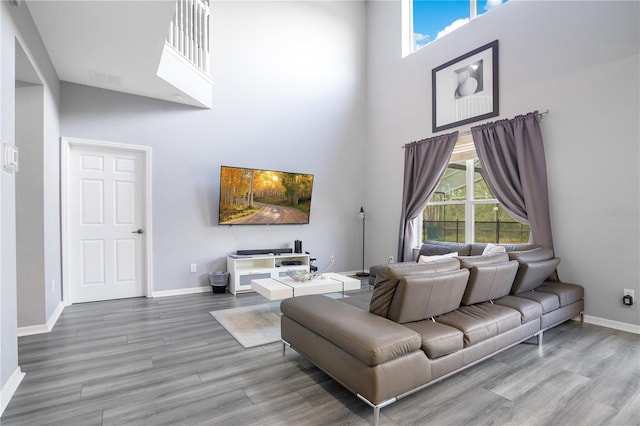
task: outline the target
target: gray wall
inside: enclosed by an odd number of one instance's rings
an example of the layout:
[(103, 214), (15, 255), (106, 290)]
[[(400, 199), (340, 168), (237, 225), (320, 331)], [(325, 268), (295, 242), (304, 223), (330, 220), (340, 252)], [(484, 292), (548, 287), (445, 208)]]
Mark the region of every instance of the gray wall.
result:
[[(213, 2), (213, 45), (214, 107), (210, 110), (201, 110), (165, 102), (67, 83), (62, 86), (62, 136), (152, 146), (154, 292), (208, 285), (207, 271), (226, 270), (226, 255), (239, 249), (292, 247), (294, 239), (303, 240), (303, 248), (316, 256), (320, 267), (326, 266), (330, 255), (336, 256), (334, 271), (358, 270), (361, 263), (361, 242), (358, 211), (364, 200), (365, 102), (365, 9), (363, 2)], [(315, 174), (309, 225), (261, 226), (217, 226), (220, 165), (262, 168)], [(189, 263), (198, 263), (198, 273), (189, 273)]]
[[(0, 2), (0, 36), (2, 44), (0, 50), (0, 91), (1, 95), (0, 136), (3, 142), (16, 143), (16, 88), (16, 40), (22, 46), (42, 84), (42, 103), (37, 122), (42, 124), (42, 170), (44, 206), (42, 213), (42, 232), (44, 240), (35, 243), (44, 250), (44, 258), (36, 259), (41, 265), (44, 261), (44, 280), (50, 284), (36, 283), (40, 291), (29, 295), (30, 298), (39, 298), (36, 315), (40, 318), (48, 319), (61, 301), (61, 289), (59, 221), (59, 148), (59, 81), (42, 42), (24, 2), (20, 2), (18, 7), (11, 6), (8, 2)], [(12, 375), (19, 369), (17, 355), (17, 305), (22, 303), (29, 305), (31, 301), (18, 297), (17, 289), (16, 250), (16, 196), (15, 175), (0, 170), (0, 233), (1, 256), (0, 267), (1, 280), (0, 285), (0, 388), (4, 389)], [(20, 160), (23, 165), (31, 161), (28, 148)], [(54, 288), (50, 286), (53, 280)]]
[(43, 114), (43, 87), (39, 85), (17, 85), (15, 92), (15, 124), (16, 146), (20, 149), (21, 167), (15, 178), (16, 206), (16, 257), (18, 309), (18, 327), (46, 324), (45, 296), (44, 239), (43, 134), (42, 120)]
[(557, 255), (562, 258), (558, 273), (563, 281), (584, 284), (587, 316), (639, 326), (639, 310), (623, 307), (621, 300), (624, 288), (633, 289), (640, 295), (639, 251), (639, 115), (639, 3), (603, 1), (509, 2), (406, 58), (401, 58), (400, 1), (368, 2), (368, 118), (367, 177), (366, 198), (371, 212), (368, 265), (383, 262), (396, 252), (402, 186), (403, 144), (431, 136), (431, 69), (495, 39), (499, 39), (500, 99), (500, 120), (536, 110), (551, 110), (542, 125), (547, 157), (552, 224)]

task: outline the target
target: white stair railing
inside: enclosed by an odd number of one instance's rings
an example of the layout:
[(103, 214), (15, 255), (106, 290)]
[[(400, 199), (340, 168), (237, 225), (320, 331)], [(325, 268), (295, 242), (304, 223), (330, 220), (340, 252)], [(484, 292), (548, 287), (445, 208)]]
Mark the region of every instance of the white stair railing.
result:
[(179, 52), (194, 65), (206, 73), (209, 74), (209, 25), (210, 9), (209, 4), (210, 0), (177, 0), (175, 13), (170, 26), (167, 42)]

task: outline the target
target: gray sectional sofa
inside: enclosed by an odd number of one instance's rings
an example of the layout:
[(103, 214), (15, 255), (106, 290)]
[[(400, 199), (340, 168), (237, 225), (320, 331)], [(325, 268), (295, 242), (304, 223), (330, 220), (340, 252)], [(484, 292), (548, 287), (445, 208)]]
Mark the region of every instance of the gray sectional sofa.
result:
[(281, 333), (283, 342), (311, 361), (373, 408), (373, 422), (377, 424), (381, 408), (439, 381), (514, 345), (537, 336), (537, 344), (542, 344), (542, 334), (547, 329), (583, 313), (584, 293), (582, 286), (549, 280), (559, 262), (550, 249), (532, 246), (519, 246), (520, 250), (486, 255), (474, 254), (469, 248), (468, 255), (460, 255), (460, 247), (449, 247), (459, 255), (425, 263), (409, 262), (384, 265), (372, 268), (376, 278), (368, 312), (350, 304), (348, 298), (336, 300), (322, 295), (312, 295), (283, 300), (282, 304)]
[[(456, 253), (460, 256), (471, 256), (482, 255), (488, 243), (471, 243), (473, 244), (436, 241), (429, 240), (424, 243), (417, 252), (413, 260), (405, 262), (395, 263), (395, 265), (402, 265), (406, 264), (410, 265), (417, 262), (420, 256), (425, 256), (442, 255), (452, 253)], [(528, 250), (539, 247), (533, 244), (511, 244), (509, 245), (501, 245), (507, 252)], [(375, 265), (370, 268), (369, 284), (373, 286), (379, 269), (386, 265)]]

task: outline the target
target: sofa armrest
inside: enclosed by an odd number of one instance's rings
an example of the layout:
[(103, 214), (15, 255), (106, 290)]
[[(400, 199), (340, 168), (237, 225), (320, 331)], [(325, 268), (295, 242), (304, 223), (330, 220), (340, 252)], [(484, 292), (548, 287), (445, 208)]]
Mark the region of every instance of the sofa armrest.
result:
[[(347, 352), (357, 359), (369, 366), (374, 366), (419, 350), (421, 346), (421, 339), (418, 333), (390, 320), (381, 317), (337, 300), (321, 295), (310, 295), (287, 299), (281, 302), (281, 310), (283, 315), (303, 326)], [(287, 340), (286, 329), (283, 329), (283, 340)]]

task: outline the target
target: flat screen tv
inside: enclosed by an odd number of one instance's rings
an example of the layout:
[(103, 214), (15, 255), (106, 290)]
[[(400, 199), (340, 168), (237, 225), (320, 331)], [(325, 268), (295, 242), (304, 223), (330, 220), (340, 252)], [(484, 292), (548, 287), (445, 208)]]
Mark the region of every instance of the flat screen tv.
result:
[(264, 225), (287, 224), (309, 224), (313, 179), (313, 175), (269, 170), (225, 166), (221, 166), (220, 181), (219, 225)]

